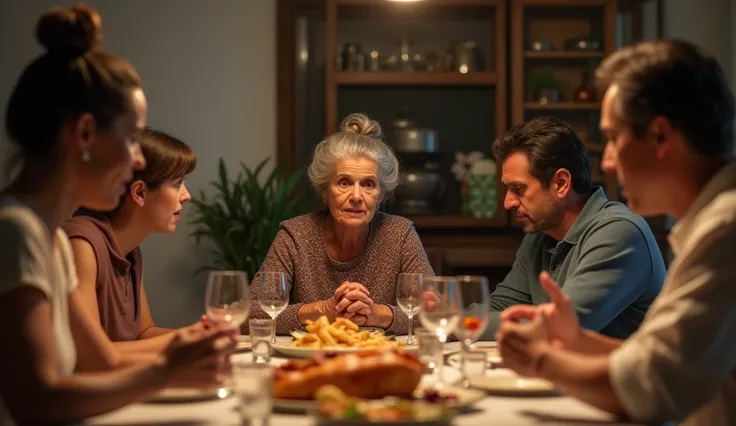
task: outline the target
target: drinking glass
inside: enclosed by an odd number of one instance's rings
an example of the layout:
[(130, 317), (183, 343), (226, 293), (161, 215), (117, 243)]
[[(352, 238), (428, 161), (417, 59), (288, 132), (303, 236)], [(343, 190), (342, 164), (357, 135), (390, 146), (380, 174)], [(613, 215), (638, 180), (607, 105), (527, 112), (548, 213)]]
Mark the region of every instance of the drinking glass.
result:
[(251, 319), (249, 322), (249, 331), (251, 339), (251, 348), (253, 360), (254, 363), (269, 363), (271, 352), (271, 345), (274, 328), (274, 319)]
[(442, 344), (439, 340), (436, 334), (432, 331), (427, 330), (423, 328), (418, 328), (416, 331), (416, 335), (418, 347), (418, 356), (421, 362), (426, 365), (426, 370), (431, 374), (433, 374), (437, 368), (443, 361)]
[(414, 316), (419, 312), (419, 298), (420, 288), (422, 281), (422, 273), (400, 273), (398, 277), (396, 296), (397, 303), (400, 308), (409, 318), (409, 323), (408, 336), (406, 342), (407, 345), (415, 345), (415, 340), (412, 331), (412, 325)]
[(276, 343), (275, 336), (275, 329), (276, 319), (281, 312), (288, 306), (289, 300), (289, 286), (287, 285), (286, 274), (282, 272), (263, 271), (256, 274), (256, 281), (258, 284), (258, 304), (273, 320), (274, 331), (271, 343)]
[[(423, 278), (421, 288), (419, 319), (424, 328), (434, 332), (438, 337), (443, 347), (448, 337), (457, 327), (461, 317), (462, 305), (461, 295), (455, 277), (428, 276)], [(444, 377), (444, 362), (440, 362), (438, 372), (438, 387), (444, 387), (446, 383)]]
[(249, 298), (247, 277), (245, 272), (241, 271), (210, 271), (206, 288), (205, 301), (205, 310), (210, 320), (219, 323), (226, 323), (238, 327), (243, 324), (250, 312), (251, 305)]
[(490, 320), (491, 302), (487, 277), (475, 276), (458, 276), (457, 281), (462, 300), (462, 306), (461, 319), (458, 326), (453, 334), (461, 341), (463, 350), (470, 350), (473, 343), (475, 343), (485, 331), (488, 326)]
[(240, 361), (235, 363), (234, 373), (235, 377), (234, 384), (234, 392), (238, 400), (238, 408), (241, 418), (241, 425), (246, 426), (265, 426), (269, 424), (269, 418), (272, 411), (272, 406), (273, 370), (269, 365), (248, 363)]
[(474, 351), (470, 350), (461, 352), (461, 363), (460, 367), (461, 373), (461, 383), (463, 387), (469, 387), (469, 377), (479, 376), (485, 374), (487, 363), (487, 353), (484, 351)]

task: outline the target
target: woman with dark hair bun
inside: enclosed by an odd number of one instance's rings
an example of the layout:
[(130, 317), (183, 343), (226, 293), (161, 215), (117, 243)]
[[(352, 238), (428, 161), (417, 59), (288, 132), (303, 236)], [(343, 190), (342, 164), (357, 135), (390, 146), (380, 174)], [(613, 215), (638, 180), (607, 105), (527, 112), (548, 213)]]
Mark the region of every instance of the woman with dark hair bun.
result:
[(140, 79), (133, 67), (121, 57), (99, 50), (101, 20), (96, 11), (85, 6), (53, 9), (40, 18), (35, 35), (47, 50), (25, 68), (11, 94), (6, 109), (6, 131), (18, 150), (17, 176), (0, 194), (0, 323), (0, 391), (0, 425), (71, 422), (109, 411), (143, 398), (168, 385), (187, 386), (210, 386), (218, 384), (218, 379), (228, 367), (227, 359), (235, 344), (235, 331), (215, 325), (208, 329), (191, 327), (177, 333), (160, 354), (134, 356), (119, 352), (109, 342), (76, 292), (77, 282), (71, 244), (60, 225), (82, 206), (104, 211), (115, 209), (135, 172), (145, 167), (135, 138), (145, 128), (147, 106)]

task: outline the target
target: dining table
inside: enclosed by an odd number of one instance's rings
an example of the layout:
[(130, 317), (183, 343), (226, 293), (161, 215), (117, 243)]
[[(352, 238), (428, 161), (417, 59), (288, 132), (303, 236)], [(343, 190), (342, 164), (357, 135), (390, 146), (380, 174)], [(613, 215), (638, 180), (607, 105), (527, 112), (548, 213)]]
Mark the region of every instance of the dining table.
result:
[[(592, 425), (631, 425), (644, 424), (625, 421), (605, 412), (592, 407), (576, 399), (558, 394), (547, 396), (503, 396), (488, 394), (473, 405), (460, 411), (453, 419), (452, 424), (459, 426), (522, 425), (573, 425), (577, 426)], [(242, 424), (238, 408), (239, 400), (234, 396), (201, 401), (171, 402), (152, 401), (135, 403), (106, 414), (87, 419), (82, 425), (89, 426), (194, 426), (207, 425), (238, 426)], [(309, 414), (299, 413), (284, 413), (274, 410), (269, 419), (269, 426), (310, 426), (315, 424), (315, 418)], [(444, 375), (447, 383), (456, 383), (462, 378), (458, 368), (448, 363), (444, 367)], [(500, 368), (486, 369), (485, 375), (516, 375), (511, 370)], [(233, 362), (249, 362), (253, 356), (250, 352), (241, 352), (233, 355)], [(276, 366), (286, 362), (286, 358), (275, 351), (269, 363)], [(427, 374), (422, 379), (422, 384), (436, 380), (436, 376)], [(447, 343), (446, 354), (453, 352), (452, 343)], [(278, 336), (279, 341), (284, 341), (287, 336)]]

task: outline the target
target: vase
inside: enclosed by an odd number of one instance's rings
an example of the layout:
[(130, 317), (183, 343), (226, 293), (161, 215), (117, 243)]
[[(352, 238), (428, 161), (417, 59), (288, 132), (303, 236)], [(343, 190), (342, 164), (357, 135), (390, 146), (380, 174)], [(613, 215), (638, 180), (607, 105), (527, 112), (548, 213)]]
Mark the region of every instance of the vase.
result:
[(578, 102), (592, 102), (596, 100), (595, 90), (591, 87), (590, 83), (590, 79), (588, 70), (583, 70), (581, 74), (581, 81), (580, 85), (576, 88), (573, 94), (573, 99)]
[(469, 193), (468, 194), (468, 208), (471, 215), (477, 218), (491, 218), (495, 216), (497, 211), (497, 192), (496, 175), (485, 174), (481, 175), (473, 175), (469, 177), (468, 184)]

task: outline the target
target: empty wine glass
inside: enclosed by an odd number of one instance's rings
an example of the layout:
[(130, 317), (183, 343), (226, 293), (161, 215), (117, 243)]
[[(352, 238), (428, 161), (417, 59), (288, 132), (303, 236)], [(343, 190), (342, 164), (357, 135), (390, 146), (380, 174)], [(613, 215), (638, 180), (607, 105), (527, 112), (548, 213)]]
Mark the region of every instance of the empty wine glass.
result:
[(412, 325), (414, 316), (418, 313), (420, 307), (419, 302), (420, 287), (422, 282), (422, 273), (400, 273), (398, 277), (396, 296), (397, 303), (400, 308), (409, 318), (409, 323), (408, 336), (406, 342), (407, 345), (415, 345)]
[[(289, 287), (287, 284), (286, 275), (282, 272), (263, 271), (256, 274), (256, 281), (258, 284), (258, 304), (273, 320), (273, 327), (276, 327), (276, 319), (281, 312), (288, 306), (289, 300)], [(272, 343), (276, 343), (275, 336), (275, 330), (274, 330)]]
[[(438, 337), (443, 347), (450, 333), (454, 331), (460, 320), (462, 307), (461, 295), (455, 277), (427, 276), (422, 279), (420, 302), (419, 318), (424, 328), (434, 332)], [(443, 362), (439, 364), (437, 385), (442, 388), (445, 384)]]
[(250, 306), (248, 282), (246, 273), (242, 271), (210, 271), (208, 279), (205, 297), (205, 309), (209, 318), (213, 321), (219, 323), (226, 323), (238, 327), (243, 324), (250, 312)]

